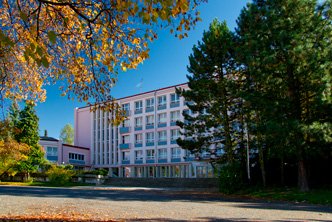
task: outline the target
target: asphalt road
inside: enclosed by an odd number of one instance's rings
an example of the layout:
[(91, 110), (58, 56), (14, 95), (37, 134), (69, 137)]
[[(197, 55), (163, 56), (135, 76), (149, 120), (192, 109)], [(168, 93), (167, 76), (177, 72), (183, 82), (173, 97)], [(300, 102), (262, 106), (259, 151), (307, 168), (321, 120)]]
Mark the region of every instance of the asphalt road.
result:
[[(66, 218), (73, 221), (79, 220), (84, 221), (94, 220), (99, 221), (113, 220), (118, 221), (279, 221), (332, 221), (332, 207), (306, 204), (300, 203), (276, 202), (271, 202), (259, 200), (250, 200), (225, 197), (217, 193), (200, 191), (171, 189), (139, 188), (92, 187), (62, 188), (28, 187), (6, 186), (0, 186), (0, 220), (21, 221), (30, 221), (39, 217), (46, 218)], [(17, 219), (19, 218), (30, 218), (29, 220)]]

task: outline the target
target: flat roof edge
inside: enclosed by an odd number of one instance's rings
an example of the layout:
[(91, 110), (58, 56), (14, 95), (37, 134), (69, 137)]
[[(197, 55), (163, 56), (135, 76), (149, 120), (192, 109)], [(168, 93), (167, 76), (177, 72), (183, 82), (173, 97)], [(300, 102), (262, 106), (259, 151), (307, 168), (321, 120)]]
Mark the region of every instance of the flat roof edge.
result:
[[(157, 89), (148, 91), (147, 92), (139, 93), (129, 96), (122, 97), (115, 100), (121, 100), (133, 97), (142, 95), (154, 92), (163, 90), (171, 88), (176, 87), (183, 85), (187, 85), (188, 84), (187, 82), (185, 83), (179, 84), (170, 86)], [(81, 107), (76, 107), (76, 109), (82, 109), (90, 107), (89, 105)]]

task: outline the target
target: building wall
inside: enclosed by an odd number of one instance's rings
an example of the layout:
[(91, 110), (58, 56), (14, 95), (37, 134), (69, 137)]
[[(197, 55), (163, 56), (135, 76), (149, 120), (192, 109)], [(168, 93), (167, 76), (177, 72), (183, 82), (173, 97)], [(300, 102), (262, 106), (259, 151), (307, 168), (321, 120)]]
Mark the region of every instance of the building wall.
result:
[[(55, 163), (60, 164), (63, 162), (62, 155), (62, 145), (61, 141), (54, 141), (40, 140), (39, 143), (42, 147), (45, 153), (44, 157), (50, 161)], [(48, 156), (47, 151), (47, 147), (56, 147), (57, 149), (57, 155), (55, 160), (55, 156)]]
[[(55, 163), (59, 165), (64, 164), (71, 164), (75, 166), (80, 167), (88, 168), (91, 166), (90, 157), (90, 149), (88, 148), (80, 147), (64, 144), (63, 144), (61, 140), (57, 141), (40, 140), (39, 143), (42, 147), (45, 153), (45, 158), (51, 162)], [(80, 155), (84, 155), (83, 160), (75, 160), (75, 158), (69, 158), (69, 153), (76, 154)], [(56, 156), (54, 155), (49, 155), (51, 154), (47, 152), (48, 147), (56, 147), (57, 149)], [(73, 157), (77, 157), (77, 155), (76, 156)]]
[(90, 147), (91, 143), (91, 116), (90, 107), (85, 107), (87, 108), (75, 109), (74, 118), (74, 143), (76, 146), (89, 147)]
[[(128, 125), (124, 126), (123, 125), (117, 126), (111, 124), (108, 120), (112, 118), (112, 113), (105, 112), (100, 110), (90, 112), (89, 107), (81, 108), (75, 110), (75, 145), (91, 147), (91, 164), (96, 168), (110, 168), (110, 175), (115, 175), (123, 177), (200, 177), (201, 171), (207, 175), (211, 170), (211, 166), (206, 162), (195, 162), (192, 156), (189, 156), (185, 150), (181, 149), (178, 158), (172, 158), (171, 148), (179, 148), (175, 141), (171, 141), (171, 130), (180, 128), (174, 124), (171, 124), (171, 111), (180, 111), (180, 121), (183, 121), (182, 111), (188, 109), (185, 103), (184, 98), (180, 97), (179, 103), (171, 105), (171, 94), (174, 94), (176, 88), (188, 89), (187, 84), (183, 84), (119, 99), (117, 101), (120, 105), (129, 104), (130, 108), (128, 115)], [(167, 142), (158, 143), (158, 131), (167, 131)], [(153, 111), (147, 113), (146, 106), (146, 100), (154, 97), (154, 106)], [(146, 127), (146, 116), (154, 115), (154, 125), (151, 129)], [(158, 108), (158, 97), (166, 95), (166, 107)], [(158, 114), (166, 113), (166, 125), (162, 124), (158, 126)], [(154, 136), (154, 145), (146, 144), (146, 134), (151, 132)], [(135, 112), (135, 102), (142, 101), (143, 108), (141, 113)], [(135, 129), (135, 118), (142, 117), (142, 129)], [(167, 156), (163, 159), (158, 159), (158, 153), (160, 149), (167, 149)], [(135, 134), (142, 134), (142, 144), (139, 146), (135, 145)], [(154, 161), (147, 158), (147, 150), (154, 150), (155, 154)], [(143, 159), (136, 159), (136, 151), (141, 151)], [(125, 142), (123, 142), (123, 136), (127, 137)], [(203, 175), (202, 177), (208, 177)]]
[[(72, 146), (68, 146), (70, 145), (63, 144), (63, 162), (78, 166), (90, 166), (90, 150), (87, 148), (83, 148)], [(83, 160), (80, 160), (74, 157), (75, 158), (71, 157), (71, 159), (69, 153), (74, 154), (82, 155), (84, 156)]]

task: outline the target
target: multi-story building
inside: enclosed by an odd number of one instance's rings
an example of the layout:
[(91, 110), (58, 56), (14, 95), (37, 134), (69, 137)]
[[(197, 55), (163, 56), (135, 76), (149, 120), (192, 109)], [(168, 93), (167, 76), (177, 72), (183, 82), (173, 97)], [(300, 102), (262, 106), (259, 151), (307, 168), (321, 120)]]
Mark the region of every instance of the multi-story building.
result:
[(112, 118), (112, 113), (101, 111), (103, 110), (90, 111), (90, 107), (76, 108), (75, 113), (75, 146), (91, 147), (91, 164), (96, 168), (108, 168), (110, 176), (129, 177), (213, 177), (211, 165), (207, 162), (201, 161), (195, 161), (194, 156), (179, 147), (176, 142), (176, 139), (181, 136), (180, 129), (176, 124), (177, 120), (183, 121), (182, 112), (188, 109), (183, 98), (176, 94), (175, 89), (177, 88), (188, 89), (187, 84), (181, 84), (118, 99), (117, 101), (126, 112), (127, 119), (119, 126), (114, 125), (108, 120)]

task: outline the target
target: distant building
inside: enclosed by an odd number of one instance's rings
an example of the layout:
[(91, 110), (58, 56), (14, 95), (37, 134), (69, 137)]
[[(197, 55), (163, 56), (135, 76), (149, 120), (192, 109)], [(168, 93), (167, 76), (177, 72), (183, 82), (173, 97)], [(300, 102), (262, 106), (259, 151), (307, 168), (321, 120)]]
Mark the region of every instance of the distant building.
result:
[(73, 165), (75, 169), (87, 169), (91, 168), (90, 159), (90, 149), (85, 147), (75, 146), (67, 144), (63, 144), (62, 141), (54, 138), (53, 137), (41, 136), (40, 139), (39, 143), (43, 148), (45, 152), (45, 158), (51, 162), (53, 162), (59, 164), (69, 164)]
[(206, 161), (196, 161), (194, 157), (187, 151), (182, 149), (177, 145), (176, 140), (180, 136), (180, 129), (176, 124), (177, 120), (183, 121), (182, 111), (189, 111), (185, 101), (174, 92), (176, 88), (188, 89), (187, 84), (181, 84), (134, 95), (116, 100), (126, 112), (127, 118), (122, 125), (118, 126), (113, 125), (107, 120), (111, 118), (112, 113), (97, 110), (91, 113), (90, 107), (75, 108), (75, 146), (91, 147), (91, 163), (94, 168), (105, 168), (109, 170), (111, 176), (128, 177), (180, 177), (184, 178), (201, 177), (213, 177), (213, 171), (211, 165)]

